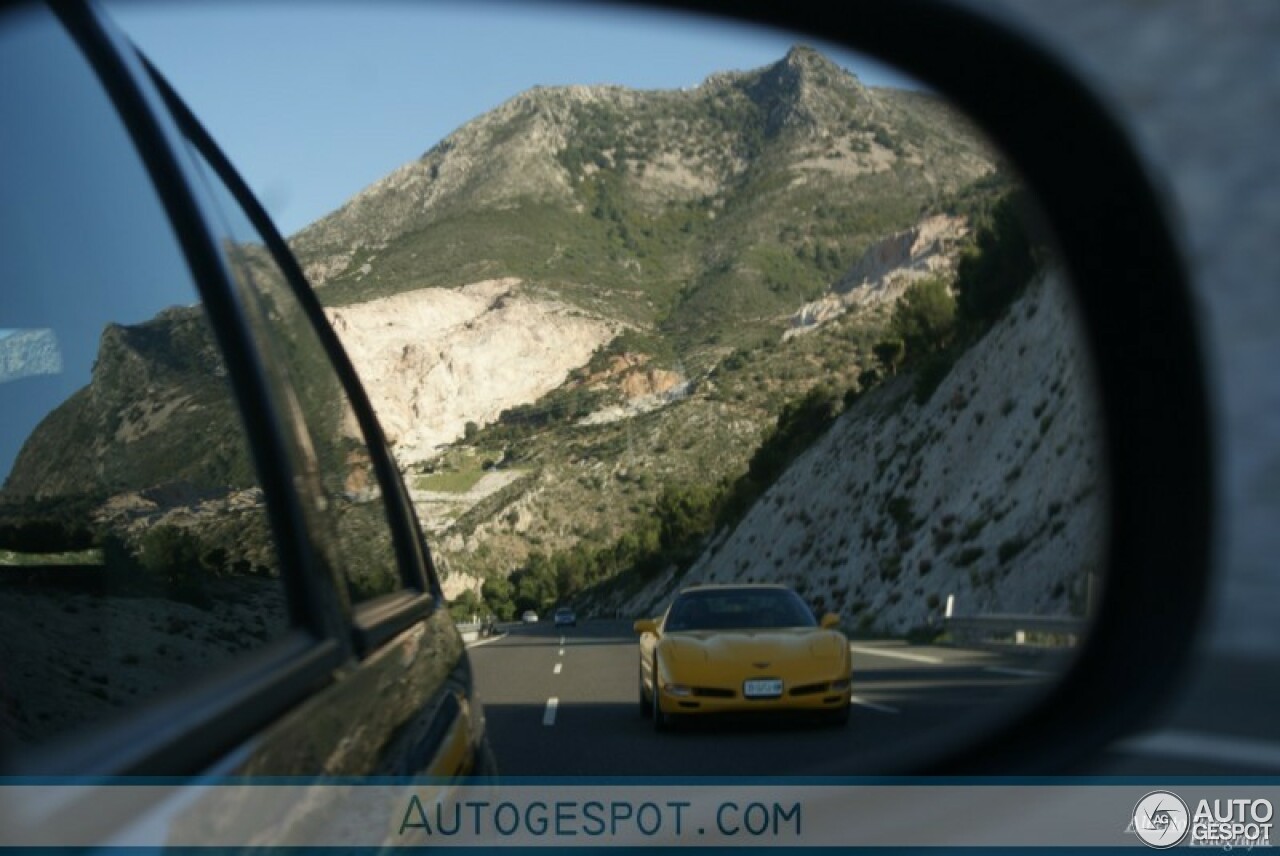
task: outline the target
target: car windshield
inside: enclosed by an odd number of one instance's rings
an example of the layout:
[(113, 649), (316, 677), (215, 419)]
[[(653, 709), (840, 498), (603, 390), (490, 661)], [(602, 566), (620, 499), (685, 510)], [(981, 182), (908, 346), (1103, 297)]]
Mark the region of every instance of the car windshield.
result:
[(672, 606), (665, 622), (666, 632), (699, 630), (815, 627), (816, 622), (812, 613), (796, 595), (786, 590), (759, 589), (739, 589), (737, 590), (690, 592), (680, 595)]

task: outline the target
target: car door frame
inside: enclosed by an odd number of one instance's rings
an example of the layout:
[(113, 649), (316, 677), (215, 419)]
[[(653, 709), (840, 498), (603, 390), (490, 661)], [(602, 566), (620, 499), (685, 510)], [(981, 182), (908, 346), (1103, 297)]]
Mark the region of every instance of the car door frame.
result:
[[(150, 178), (211, 321), (266, 502), (292, 625), (284, 637), (244, 656), (220, 672), (129, 710), (127, 714), (41, 748), (0, 759), (9, 774), (86, 776), (197, 773), (219, 763), (258, 732), (338, 678), (346, 663), (368, 655), (443, 604), (443, 596), (405, 490), (366, 396), (284, 240), (215, 144), (114, 24), (90, 2), (47, 4), (100, 82)], [(254, 344), (246, 309), (236, 297), (235, 276), (221, 247), (217, 204), (202, 191), (201, 177), (185, 146), (196, 141), (265, 240), (321, 340), (364, 432), (387, 512), (401, 577), (400, 591), (350, 609), (340, 575), (328, 565), (305, 516), (297, 469), (285, 413), (276, 405), (268, 382), (267, 358)]]

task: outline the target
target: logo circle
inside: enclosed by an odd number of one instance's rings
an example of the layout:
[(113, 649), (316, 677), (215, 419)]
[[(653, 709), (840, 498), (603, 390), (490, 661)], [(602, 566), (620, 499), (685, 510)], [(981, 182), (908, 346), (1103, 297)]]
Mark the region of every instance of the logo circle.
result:
[(1145, 795), (1135, 806), (1132, 817), (1132, 827), (1135, 833), (1148, 846), (1159, 849), (1169, 848), (1177, 845), (1184, 839), (1189, 828), (1189, 814), (1185, 801), (1169, 791), (1154, 791)]

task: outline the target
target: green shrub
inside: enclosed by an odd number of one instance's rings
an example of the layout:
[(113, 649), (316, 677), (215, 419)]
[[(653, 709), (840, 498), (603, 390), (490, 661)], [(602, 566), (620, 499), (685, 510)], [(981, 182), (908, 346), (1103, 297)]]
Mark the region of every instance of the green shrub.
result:
[(890, 327), (894, 335), (904, 344), (908, 357), (912, 359), (944, 348), (950, 343), (956, 316), (956, 301), (943, 281), (935, 276), (912, 283), (894, 307)]
[(1028, 202), (1020, 190), (1004, 194), (992, 207), (988, 219), (977, 228), (973, 247), (963, 254), (958, 265), (955, 286), (958, 294), (957, 307), (960, 316), (965, 323), (981, 328), (995, 320), (1029, 283), (1044, 259), (1046, 251), (1032, 241), (1026, 230), (1022, 213)]

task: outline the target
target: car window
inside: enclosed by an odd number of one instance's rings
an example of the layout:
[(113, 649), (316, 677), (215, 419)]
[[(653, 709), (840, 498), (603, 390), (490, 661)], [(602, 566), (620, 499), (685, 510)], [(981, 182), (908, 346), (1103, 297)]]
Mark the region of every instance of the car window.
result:
[(0, 681), (0, 741), (31, 747), (80, 730), (191, 682), (282, 635), (288, 627), (286, 603), (265, 507), (218, 345), (177, 241), (142, 162), (96, 75), (47, 9), (6, 14), (0, 24), (0, 146), (0, 280), (6, 287), (0, 314)]
[(189, 147), (219, 205), (228, 232), (224, 246), (246, 300), (260, 311), (256, 314), (258, 343), (281, 371), (273, 378), (278, 398), (294, 405), (306, 429), (305, 444), (322, 488), (321, 504), (313, 509), (319, 524), (315, 530), (331, 535), (327, 545), (333, 565), (342, 571), (351, 600), (356, 603), (400, 590), (403, 585), (382, 489), (373, 466), (370, 450), (347, 393), (314, 327), (266, 244), (229, 189), (195, 145)]
[(812, 627), (816, 624), (811, 613), (795, 595), (786, 591), (761, 591), (740, 590), (721, 592), (698, 592), (682, 595), (672, 606), (664, 628), (668, 631), (783, 628), (788, 627)]

